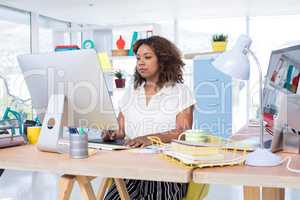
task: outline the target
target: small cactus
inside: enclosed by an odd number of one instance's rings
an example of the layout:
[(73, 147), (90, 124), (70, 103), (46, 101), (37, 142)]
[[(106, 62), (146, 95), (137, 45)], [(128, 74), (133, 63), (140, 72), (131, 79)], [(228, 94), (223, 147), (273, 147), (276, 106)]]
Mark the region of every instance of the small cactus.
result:
[(212, 41), (215, 42), (226, 42), (228, 38), (228, 35), (222, 34), (223, 33), (219, 34), (214, 34), (212, 38)]
[(114, 71), (114, 76), (118, 79), (122, 79), (123, 78), (123, 74), (120, 70), (115, 72)]

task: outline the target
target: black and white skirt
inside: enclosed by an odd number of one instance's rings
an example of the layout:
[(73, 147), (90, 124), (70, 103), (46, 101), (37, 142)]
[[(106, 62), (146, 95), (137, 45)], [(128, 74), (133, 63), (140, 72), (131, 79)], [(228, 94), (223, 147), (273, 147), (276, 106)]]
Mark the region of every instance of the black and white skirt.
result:
[[(127, 190), (129, 194), (131, 200), (180, 200), (184, 198), (186, 194), (188, 184), (186, 183), (161, 182), (153, 181), (135, 180), (127, 179), (126, 178), (125, 182)], [(105, 197), (105, 200), (116, 200), (120, 199), (117, 189), (115, 184), (113, 182), (113, 184), (109, 189)]]

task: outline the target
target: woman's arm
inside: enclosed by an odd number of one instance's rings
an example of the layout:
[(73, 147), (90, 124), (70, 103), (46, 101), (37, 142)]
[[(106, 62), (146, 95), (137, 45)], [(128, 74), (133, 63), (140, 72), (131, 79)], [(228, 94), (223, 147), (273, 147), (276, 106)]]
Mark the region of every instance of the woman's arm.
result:
[(162, 142), (167, 143), (171, 142), (172, 139), (177, 139), (180, 134), (186, 130), (192, 128), (193, 120), (193, 112), (194, 106), (190, 106), (182, 111), (176, 115), (176, 129), (175, 129), (160, 133), (146, 135), (146, 136), (137, 137), (133, 139), (126, 142), (127, 145), (133, 147), (142, 147), (146, 146), (151, 145), (151, 141), (146, 137), (150, 136), (154, 136), (159, 137)]
[(124, 116), (122, 112), (119, 112), (117, 120), (118, 120), (119, 130), (118, 128), (117, 134), (117, 138), (115, 139), (123, 139), (125, 136), (125, 121)]
[(118, 120), (118, 130), (106, 130), (102, 132), (102, 139), (105, 141), (109, 140), (122, 139), (125, 137), (125, 123), (124, 116), (122, 112), (119, 112), (117, 120)]

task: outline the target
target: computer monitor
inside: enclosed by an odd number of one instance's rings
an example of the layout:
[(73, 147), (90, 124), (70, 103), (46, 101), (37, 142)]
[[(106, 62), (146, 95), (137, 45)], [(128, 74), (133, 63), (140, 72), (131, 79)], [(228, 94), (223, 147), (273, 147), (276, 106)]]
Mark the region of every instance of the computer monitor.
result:
[[(48, 105), (48, 114), (54, 116), (62, 112), (62, 126), (97, 128), (100, 129), (117, 129), (117, 121), (113, 106), (106, 84), (102, 70), (95, 51), (93, 50), (72, 50), (74, 51), (55, 52), (38, 54), (20, 55), (18, 59), (26, 83), (32, 99), (32, 104), (33, 108), (43, 121)], [(60, 106), (57, 100), (60, 98), (58, 95), (64, 96), (66, 101), (63, 111), (55, 112)], [(56, 146), (53, 146), (49, 149), (45, 149), (50, 151)], [(49, 107), (51, 102), (53, 103), (51, 108)], [(59, 98), (53, 98), (55, 96)]]
[(272, 51), (266, 78), (263, 97), (263, 101), (264, 119), (268, 122), (269, 128), (273, 134), (272, 150), (275, 151), (288, 147), (290, 143), (288, 140), (294, 141), (293, 146), (299, 150), (298, 145), (299, 147), (300, 119), (300, 85), (299, 81), (300, 75), (300, 45), (298, 45), (289, 47)]

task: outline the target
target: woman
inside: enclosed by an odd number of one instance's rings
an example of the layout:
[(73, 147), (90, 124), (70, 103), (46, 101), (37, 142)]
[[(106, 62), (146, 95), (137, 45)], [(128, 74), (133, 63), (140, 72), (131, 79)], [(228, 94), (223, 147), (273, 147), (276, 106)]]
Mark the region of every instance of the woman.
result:
[[(182, 71), (184, 64), (181, 58), (180, 53), (176, 46), (166, 39), (158, 36), (153, 36), (149, 38), (138, 40), (134, 46), (134, 50), (137, 60), (137, 64), (134, 76), (134, 83), (133, 87), (128, 89), (119, 103), (120, 112), (118, 116), (119, 128), (117, 131), (103, 133), (102, 137), (107, 140), (122, 139), (125, 135), (129, 138), (125, 144), (132, 147), (144, 147), (151, 144), (151, 141), (146, 138), (149, 136), (156, 136), (160, 138), (162, 142), (169, 143), (172, 139), (176, 139), (183, 131), (192, 127), (193, 117), (193, 105), (196, 103), (190, 91), (183, 83)], [(126, 180), (126, 186), (131, 199), (182, 199), (185, 195), (188, 184), (164, 182), (133, 180)], [(108, 191), (105, 199), (114, 199), (119, 198), (115, 184)]]

